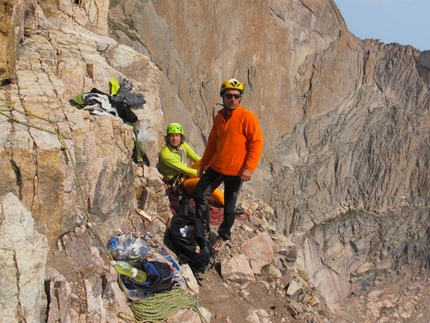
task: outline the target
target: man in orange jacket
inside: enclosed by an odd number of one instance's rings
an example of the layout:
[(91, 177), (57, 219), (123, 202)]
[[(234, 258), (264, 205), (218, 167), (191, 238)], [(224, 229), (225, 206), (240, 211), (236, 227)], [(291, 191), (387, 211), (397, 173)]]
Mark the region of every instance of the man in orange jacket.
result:
[[(224, 219), (218, 230), (218, 240), (229, 240), (231, 236), (231, 229), (235, 221), (237, 201), (243, 182), (249, 181), (258, 164), (263, 148), (263, 137), (257, 117), (240, 105), (244, 87), (242, 83), (235, 79), (223, 81), (220, 92), (223, 102), (223, 107), (216, 115), (201, 162), (198, 172), (200, 178), (193, 195), (196, 205), (196, 216), (202, 219), (205, 231), (210, 232), (209, 219), (208, 198), (214, 189), (224, 182)], [(206, 165), (210, 165), (208, 169), (204, 172)]]

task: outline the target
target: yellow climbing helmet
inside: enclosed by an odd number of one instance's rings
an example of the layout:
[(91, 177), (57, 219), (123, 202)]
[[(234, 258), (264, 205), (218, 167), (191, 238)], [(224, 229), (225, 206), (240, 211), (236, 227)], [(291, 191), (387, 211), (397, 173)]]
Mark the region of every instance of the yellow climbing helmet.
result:
[(168, 136), (170, 134), (179, 134), (184, 135), (184, 133), (182, 125), (178, 123), (171, 123), (167, 128), (166, 132), (167, 132)]
[(233, 78), (223, 82), (220, 89), (220, 95), (222, 96), (225, 91), (229, 89), (239, 90), (242, 93), (244, 89), (244, 88), (243, 84), (239, 81)]

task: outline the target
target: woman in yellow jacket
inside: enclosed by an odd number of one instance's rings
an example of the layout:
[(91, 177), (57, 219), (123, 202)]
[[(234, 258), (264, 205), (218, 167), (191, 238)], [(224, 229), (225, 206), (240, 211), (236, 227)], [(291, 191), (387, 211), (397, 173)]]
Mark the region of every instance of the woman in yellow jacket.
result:
[[(167, 133), (165, 138), (166, 144), (161, 150), (159, 154), (158, 167), (159, 172), (163, 175), (167, 183), (171, 184), (178, 179), (184, 182), (182, 184), (185, 191), (188, 195), (192, 194), (197, 184), (200, 179), (197, 175), (197, 170), (200, 166), (200, 162), (201, 158), (194, 151), (184, 140), (184, 134), (183, 127), (178, 123), (171, 123), (167, 128)], [(224, 193), (218, 188), (213, 192), (212, 196), (219, 204), (224, 205)], [(191, 167), (187, 163), (187, 159), (194, 163)]]

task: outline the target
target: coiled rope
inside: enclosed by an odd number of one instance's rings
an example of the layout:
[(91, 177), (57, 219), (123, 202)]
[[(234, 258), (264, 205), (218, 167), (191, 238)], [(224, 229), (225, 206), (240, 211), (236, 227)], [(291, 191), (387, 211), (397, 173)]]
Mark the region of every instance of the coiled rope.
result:
[(187, 293), (180, 287), (173, 287), (172, 290), (154, 294), (152, 297), (142, 300), (132, 302), (129, 306), (135, 316), (132, 318), (124, 312), (119, 313), (119, 317), (130, 322), (143, 323), (161, 323), (181, 309), (191, 309), (198, 314), (202, 323), (207, 323), (207, 322), (201, 313), (193, 296)]

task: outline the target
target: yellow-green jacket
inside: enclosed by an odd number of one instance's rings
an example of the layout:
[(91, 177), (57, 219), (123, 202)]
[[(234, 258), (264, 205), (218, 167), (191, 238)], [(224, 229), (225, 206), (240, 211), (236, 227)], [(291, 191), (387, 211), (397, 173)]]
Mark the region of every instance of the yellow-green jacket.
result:
[(188, 175), (192, 177), (197, 177), (197, 170), (192, 168), (187, 165), (187, 158), (193, 162), (197, 162), (200, 158), (188, 144), (184, 142), (180, 146), (178, 150), (171, 146), (172, 145), (167, 144), (162, 148), (159, 154), (158, 165), (158, 169), (161, 174), (169, 181), (179, 174)]

